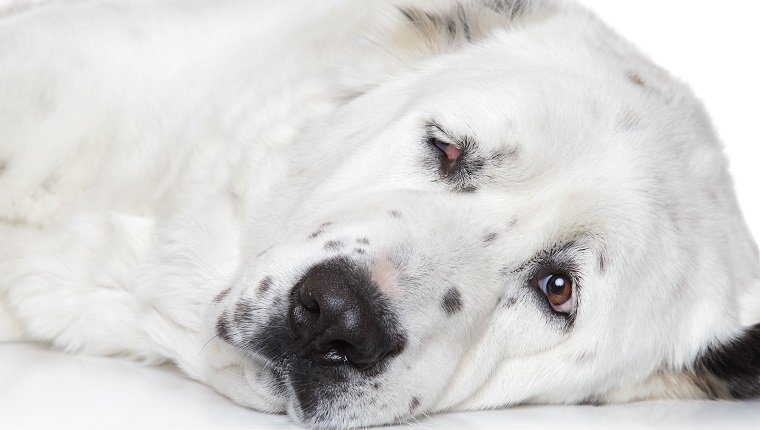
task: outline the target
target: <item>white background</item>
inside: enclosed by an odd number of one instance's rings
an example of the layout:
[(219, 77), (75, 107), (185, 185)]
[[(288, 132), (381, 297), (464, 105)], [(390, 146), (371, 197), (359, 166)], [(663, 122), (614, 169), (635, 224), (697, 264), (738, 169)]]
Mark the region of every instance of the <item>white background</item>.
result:
[(760, 237), (760, 202), (758, 190), (760, 183), (760, 2), (749, 0), (581, 0), (621, 34), (636, 44), (657, 63), (669, 70), (677, 77), (689, 83), (707, 107), (729, 158), (740, 203), (755, 238)]
[[(29, 346), (0, 343), (0, 429), (35, 428), (284, 428), (293, 426), (286, 417), (257, 414), (234, 405), (201, 385), (185, 379), (170, 370), (143, 367), (118, 360), (68, 356), (36, 349)], [(739, 199), (755, 237), (760, 236), (760, 208), (756, 189), (760, 181), (760, 108), (760, 54), (760, 3), (747, 0), (635, 0), (583, 0), (623, 35), (637, 44), (656, 61), (690, 84), (707, 105), (731, 161)], [(570, 428), (701, 428), (760, 429), (760, 403), (666, 402), (596, 408), (590, 407), (543, 407), (515, 408), (504, 411), (444, 415), (416, 424), (415, 428), (509, 428), (513, 429)]]

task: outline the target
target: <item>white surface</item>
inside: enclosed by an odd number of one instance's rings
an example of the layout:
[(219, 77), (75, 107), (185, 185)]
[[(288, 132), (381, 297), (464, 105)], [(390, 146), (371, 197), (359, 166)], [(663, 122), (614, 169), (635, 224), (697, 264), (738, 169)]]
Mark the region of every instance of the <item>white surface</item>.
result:
[[(0, 343), (0, 429), (41, 428), (246, 428), (250, 429), (297, 428), (284, 416), (259, 414), (234, 405), (208, 388), (185, 378), (170, 368), (148, 368), (122, 360), (74, 356), (47, 351), (33, 345)], [(640, 0), (633, 2), (602, 0), (584, 0), (609, 23), (676, 75), (690, 83), (705, 102), (726, 145), (744, 214), (757, 239), (760, 234), (760, 201), (756, 198), (760, 175), (760, 133), (757, 104), (760, 99), (760, 67), (757, 44), (760, 39), (760, 26), (755, 25), (760, 12), (760, 3), (738, 0), (711, 1)], [(413, 428), (499, 428), (522, 429), (562, 428), (621, 429), (627, 428), (666, 429), (678, 428), (701, 429), (720, 427), (728, 429), (760, 429), (760, 402), (650, 402), (619, 406), (595, 407), (523, 407), (500, 411), (442, 415), (416, 423)]]
[[(9, 343), (0, 345), (0, 388), (0, 429), (46, 428), (124, 428), (231, 429), (235, 428), (258, 429), (298, 428), (286, 416), (261, 414), (237, 406), (213, 392), (210, 388), (185, 378), (170, 368), (147, 367), (117, 359), (64, 355), (31, 345)], [(618, 406), (537, 406), (513, 408), (508, 410), (444, 414), (410, 423), (417, 429), (507, 428), (512, 429), (538, 429), (551, 428), (574, 429), (711, 429), (717, 426), (733, 429), (757, 429), (760, 422), (760, 402), (723, 402), (669, 401), (665, 402), (647, 402)]]

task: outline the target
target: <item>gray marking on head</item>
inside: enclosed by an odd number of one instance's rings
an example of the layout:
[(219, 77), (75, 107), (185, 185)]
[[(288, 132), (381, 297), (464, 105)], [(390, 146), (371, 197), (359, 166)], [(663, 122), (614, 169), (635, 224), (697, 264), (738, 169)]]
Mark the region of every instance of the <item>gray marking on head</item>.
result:
[(324, 249), (327, 250), (333, 251), (337, 251), (343, 248), (345, 244), (341, 241), (337, 240), (329, 240), (331, 241), (327, 241), (324, 245)]
[(606, 271), (607, 265), (607, 256), (605, 251), (603, 251), (599, 253), (598, 258), (598, 265), (599, 273), (603, 275)]
[(575, 357), (575, 359), (576, 363), (581, 365), (589, 362), (593, 359), (595, 355), (593, 351), (586, 350), (580, 354)]
[(214, 303), (219, 303), (230, 293), (231, 289), (231, 287), (229, 287), (220, 292), (213, 300)]
[(368, 238), (364, 237), (363, 237), (356, 239), (356, 241), (359, 244), (365, 245), (369, 245), (370, 242), (369, 242)]
[(448, 289), (444, 296), (442, 301), (441, 306), (445, 313), (450, 316), (453, 315), (462, 309), (462, 299), (461, 294), (457, 288), (453, 287)]
[(625, 72), (625, 74), (626, 78), (635, 85), (641, 87), (646, 87), (646, 84), (641, 76), (637, 73), (633, 71), (629, 70)]
[(6, 169), (8, 164), (6, 161), (0, 160), (0, 175), (2, 175)]
[(216, 326), (216, 332), (219, 337), (228, 342), (231, 343), (233, 342), (230, 332), (229, 323), (227, 320), (227, 315), (225, 314), (218, 318)]
[(235, 325), (239, 327), (248, 321), (250, 321), (253, 308), (249, 300), (241, 300), (236, 304), (233, 317), (233, 321)]
[(486, 234), (483, 238), (483, 242), (488, 243), (492, 242), (498, 238), (498, 233), (494, 232), (493, 232)]
[(514, 18), (524, 12), (526, 5), (526, 1), (522, 0), (489, 0), (486, 5), (493, 10), (498, 13), (507, 15), (511, 18)]
[(517, 302), (517, 298), (513, 297), (511, 297), (501, 302), (501, 308), (506, 310), (512, 308)]
[(323, 234), (328, 226), (332, 225), (332, 222), (325, 222), (318, 226), (317, 230), (312, 233), (307, 238), (312, 239), (317, 237)]
[(258, 289), (258, 293), (261, 294), (267, 292), (270, 288), (273, 282), (273, 280), (271, 276), (266, 276), (259, 284)]
[(361, 248), (355, 248), (354, 247), (353, 252), (360, 255), (365, 255), (366, 253), (367, 252), (363, 249)]
[(409, 408), (410, 413), (413, 412), (419, 407), (420, 403), (421, 403), (419, 398), (415, 396), (411, 399), (410, 403)]
[(388, 213), (390, 216), (397, 219), (402, 217), (402, 213), (397, 210), (389, 210)]
[(461, 4), (457, 4), (457, 17), (460, 22), (462, 26), (465, 38), (469, 42), (473, 40), (471, 28), (464, 8)]

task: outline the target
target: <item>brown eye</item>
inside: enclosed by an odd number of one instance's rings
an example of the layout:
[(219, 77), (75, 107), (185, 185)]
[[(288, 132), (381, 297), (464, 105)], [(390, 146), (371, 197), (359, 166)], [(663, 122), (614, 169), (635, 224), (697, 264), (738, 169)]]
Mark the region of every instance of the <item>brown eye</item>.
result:
[(447, 175), (453, 171), (457, 161), (460, 157), (462, 153), (461, 148), (434, 137), (428, 138), (428, 143), (440, 152), (441, 170), (444, 175)]
[(554, 310), (563, 313), (569, 313), (572, 307), (573, 284), (571, 278), (565, 275), (553, 274), (542, 278), (538, 280), (538, 287), (546, 296)]

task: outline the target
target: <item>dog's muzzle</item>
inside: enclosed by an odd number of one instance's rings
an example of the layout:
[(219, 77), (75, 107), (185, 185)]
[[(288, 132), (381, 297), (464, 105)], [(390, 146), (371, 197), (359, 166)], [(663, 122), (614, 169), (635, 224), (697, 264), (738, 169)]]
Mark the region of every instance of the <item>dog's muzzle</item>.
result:
[(390, 311), (387, 301), (366, 271), (347, 260), (335, 258), (312, 267), (292, 289), (288, 314), (288, 325), (294, 339), (296, 356), (302, 359), (310, 360), (320, 366), (350, 366), (359, 370), (369, 369), (390, 356), (398, 354), (404, 347), (403, 338), (395, 335), (395, 319)]

